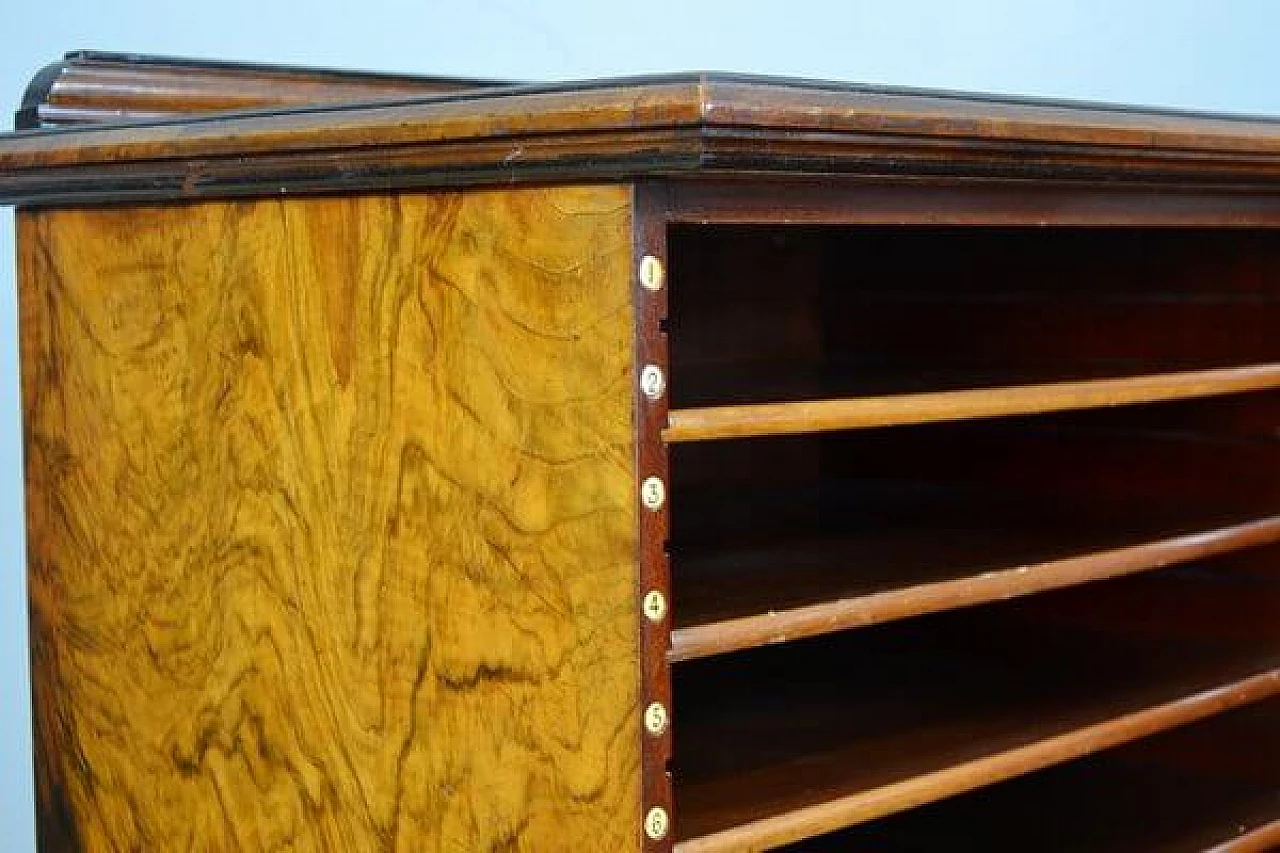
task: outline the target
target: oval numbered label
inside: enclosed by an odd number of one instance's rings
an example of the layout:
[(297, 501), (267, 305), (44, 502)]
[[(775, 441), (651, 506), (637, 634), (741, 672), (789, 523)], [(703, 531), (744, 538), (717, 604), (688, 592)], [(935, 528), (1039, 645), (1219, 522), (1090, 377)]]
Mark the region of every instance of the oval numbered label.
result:
[(665, 837), (669, 828), (669, 822), (667, 814), (665, 810), (659, 807), (653, 807), (647, 814), (645, 820), (645, 826), (646, 832), (650, 839), (655, 840), (659, 840)]
[(643, 603), (644, 612), (647, 618), (653, 622), (657, 622), (661, 621), (665, 614), (665, 599), (661, 592), (654, 590), (646, 594)]
[(649, 477), (643, 483), (641, 489), (641, 496), (645, 507), (652, 511), (656, 511), (661, 508), (665, 500), (665, 488), (662, 480), (656, 477)]
[(653, 735), (660, 735), (665, 731), (667, 723), (667, 716), (665, 708), (661, 703), (655, 702), (647, 707), (645, 714), (645, 725), (647, 730)]
[(665, 387), (665, 381), (661, 370), (657, 365), (649, 364), (644, 367), (641, 374), (641, 388), (646, 397), (655, 401), (661, 397)]
[(647, 255), (642, 258), (640, 266), (640, 280), (643, 287), (650, 291), (660, 290), (663, 284), (664, 273), (661, 261), (656, 256)]

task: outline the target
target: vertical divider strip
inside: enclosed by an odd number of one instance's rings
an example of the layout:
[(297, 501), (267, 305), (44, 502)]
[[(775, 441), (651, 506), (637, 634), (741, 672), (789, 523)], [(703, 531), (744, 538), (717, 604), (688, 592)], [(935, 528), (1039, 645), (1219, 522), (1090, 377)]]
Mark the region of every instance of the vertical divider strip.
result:
[[(633, 185), (634, 239), (632, 282), (635, 311), (635, 425), (636, 429), (639, 578), (637, 605), (640, 611), (641, 713), (642, 817), (643, 849), (647, 851), (671, 851), (674, 837), (673, 792), (668, 766), (672, 755), (672, 692), (668, 655), (671, 632), (672, 605), (667, 547), (670, 525), (670, 495), (667, 447), (661, 435), (667, 424), (669, 367), (666, 325), (669, 283), (667, 250), (668, 190), (664, 183), (640, 182)], [(655, 288), (641, 280), (645, 257), (655, 258), (660, 265), (660, 285)], [(660, 393), (646, 392), (643, 373), (648, 365), (659, 370)], [(656, 477), (663, 489), (658, 506), (644, 496), (645, 483)], [(660, 613), (654, 602), (661, 602)]]

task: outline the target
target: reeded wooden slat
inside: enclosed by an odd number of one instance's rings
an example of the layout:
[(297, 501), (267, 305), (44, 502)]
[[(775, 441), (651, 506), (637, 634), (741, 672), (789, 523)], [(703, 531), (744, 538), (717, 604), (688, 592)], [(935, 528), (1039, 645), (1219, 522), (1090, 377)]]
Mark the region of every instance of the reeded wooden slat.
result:
[(865, 791), (808, 806), (680, 842), (675, 847), (676, 853), (733, 853), (737, 851), (769, 849), (908, 809), (1126, 743), (1280, 694), (1280, 668), (1270, 670), (1167, 702), (1015, 748)]
[(456, 93), (496, 86), (496, 81), (394, 74), (374, 74), (310, 68), (78, 51), (37, 73), (26, 93), (14, 123), (20, 129), (172, 119), (219, 111), (297, 107), (358, 102), (373, 102)]
[(672, 632), (669, 660), (677, 662), (794, 640), (946, 610), (956, 609), (1164, 567), (1280, 541), (1280, 515), (1256, 521), (1135, 545), (931, 583), (677, 629)]
[(1240, 367), (1121, 378), (997, 388), (895, 395), (878, 397), (814, 400), (692, 408), (672, 410), (663, 437), (668, 443), (812, 433), (841, 430), (1048, 413), (1234, 394), (1280, 387), (1280, 363)]

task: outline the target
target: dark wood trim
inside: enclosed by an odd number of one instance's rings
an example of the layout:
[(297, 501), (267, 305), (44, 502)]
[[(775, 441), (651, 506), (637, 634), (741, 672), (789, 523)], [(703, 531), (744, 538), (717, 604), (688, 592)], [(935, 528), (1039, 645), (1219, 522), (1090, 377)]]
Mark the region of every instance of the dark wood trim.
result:
[(14, 115), (14, 129), (18, 131), (32, 130), (41, 127), (40, 110), (58, 79), (64, 73), (67, 63), (66, 59), (42, 67), (35, 73), (25, 89), (19, 106)]
[[(657, 805), (670, 815), (668, 834), (658, 842), (644, 838), (644, 850), (670, 851), (675, 837), (673, 788), (669, 766), (673, 751), (673, 697), (669, 662), (672, 625), (672, 594), (667, 547), (670, 527), (670, 481), (667, 446), (662, 437), (669, 408), (667, 392), (652, 400), (640, 388), (639, 376), (646, 364), (658, 365), (664, 378), (669, 376), (666, 323), (668, 286), (653, 292), (640, 285), (640, 259), (650, 254), (667, 264), (667, 187), (649, 182), (635, 185), (633, 192), (634, 242), (632, 277), (635, 308), (635, 417), (637, 464), (637, 501), (639, 524), (639, 586), (641, 665), (641, 723), (643, 779), (642, 807), (645, 813)], [(639, 495), (639, 484), (652, 475), (667, 485), (668, 499), (659, 512), (646, 509)], [(666, 730), (655, 736), (647, 730), (642, 716), (653, 702), (661, 703), (667, 718)], [(643, 602), (649, 591), (659, 591), (665, 602), (666, 617), (656, 624), (645, 616)]]
[(907, 225), (936, 226), (1267, 227), (1280, 226), (1280, 195), (1216, 186), (1201, 187), (1103, 183), (1035, 182), (1006, 179), (912, 178), (827, 178), (770, 176), (763, 180), (702, 179), (671, 182), (671, 221), (676, 224)]
[(974, 178), (1065, 183), (1074, 186), (1214, 189), (1274, 192), (1280, 188), (1280, 122), (1264, 119), (861, 87), (703, 73), (544, 85), (494, 86), (387, 103), (334, 105), (265, 113), (199, 116), (173, 121), (20, 133), (0, 139), (0, 201), (24, 204), (57, 204), (488, 184), (618, 179), (697, 173), (738, 177)]
[(19, 130), (182, 118), (201, 113), (328, 104), (396, 100), (512, 84), (494, 80), (341, 71), (330, 69), (147, 56), (78, 50), (37, 72), (29, 85), (14, 121)]
[[(112, 204), (311, 194), (350, 193), (511, 185), (618, 181), (644, 177), (645, 170), (636, 166), (638, 156), (653, 156), (649, 139), (640, 133), (623, 138), (581, 137), (567, 148), (562, 140), (533, 136), (517, 142), (452, 144), (425, 149), (354, 148), (320, 157), (264, 154), (249, 158), (230, 157), (137, 164), (128, 168), (99, 170), (77, 166), (44, 168), (6, 175), (0, 168), (0, 204), (47, 206)], [(652, 172), (671, 176), (693, 172), (700, 160), (696, 139), (669, 145), (660, 158), (646, 161)]]

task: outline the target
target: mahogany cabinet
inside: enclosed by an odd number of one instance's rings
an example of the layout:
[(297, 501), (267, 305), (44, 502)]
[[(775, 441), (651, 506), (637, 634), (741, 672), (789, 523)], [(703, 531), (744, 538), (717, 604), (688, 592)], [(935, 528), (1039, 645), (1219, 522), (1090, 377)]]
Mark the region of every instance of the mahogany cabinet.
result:
[(17, 209), (39, 835), (44, 850), (603, 851), (1262, 851), (1280, 844), (1280, 131), (1274, 120), (706, 74), (545, 85), (365, 75), (82, 53), (39, 73), (0, 152), (0, 199)]

